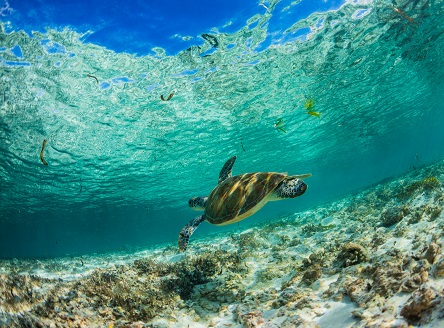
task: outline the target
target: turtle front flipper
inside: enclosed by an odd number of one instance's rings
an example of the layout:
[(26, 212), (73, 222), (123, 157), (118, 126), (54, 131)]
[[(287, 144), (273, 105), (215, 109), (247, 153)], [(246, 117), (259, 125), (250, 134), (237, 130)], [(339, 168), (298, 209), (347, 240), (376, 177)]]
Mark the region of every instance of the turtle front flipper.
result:
[(292, 175), (287, 177), (287, 179), (293, 178), (302, 179), (308, 178), (312, 176), (312, 174), (301, 174), (299, 175)]
[(194, 232), (196, 230), (200, 223), (201, 223), (206, 220), (205, 219), (204, 215), (201, 215), (192, 220), (186, 225), (182, 229), (179, 234), (178, 245), (181, 252), (185, 252), (186, 250), (188, 245), (189, 239)]
[(220, 172), (218, 182), (219, 184), (232, 176), (232, 168), (236, 160), (237, 156), (236, 155), (232, 157), (224, 164), (224, 165)]

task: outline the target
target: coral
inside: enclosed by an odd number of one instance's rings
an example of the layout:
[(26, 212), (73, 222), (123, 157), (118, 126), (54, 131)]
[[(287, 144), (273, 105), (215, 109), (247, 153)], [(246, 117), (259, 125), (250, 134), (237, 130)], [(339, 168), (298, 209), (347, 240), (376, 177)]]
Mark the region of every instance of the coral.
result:
[(244, 327), (245, 327), (249, 328), (256, 327), (261, 324), (264, 323), (264, 318), (263, 320), (261, 311), (255, 310), (257, 311), (253, 311), (246, 313), (244, 313), (238, 312), (237, 316), (238, 318), (238, 322), (244, 325)]
[(307, 267), (318, 264), (317, 265), (323, 266), (325, 261), (325, 254), (324, 250), (321, 249), (316, 252), (312, 253), (309, 257), (304, 259), (303, 261), (303, 265), (306, 267)]
[(369, 282), (365, 279), (347, 276), (343, 285), (343, 287), (345, 295), (349, 296), (351, 300), (359, 304), (364, 295), (364, 297), (365, 297), (369, 290)]
[(368, 258), (368, 253), (365, 248), (361, 245), (356, 243), (349, 243), (343, 246), (341, 251), (338, 255), (337, 260), (341, 267), (346, 267), (368, 261), (369, 257)]
[(441, 248), (434, 242), (431, 242), (428, 247), (423, 256), (423, 258), (427, 260), (430, 264), (434, 264), (435, 261), (437, 257), (440, 253)]
[(434, 264), (431, 270), (432, 274), (435, 278), (440, 278), (444, 277), (444, 257), (442, 257)]
[(407, 226), (405, 225), (400, 225), (402, 224), (398, 225), (393, 230), (393, 236), (398, 237), (403, 237), (409, 230)]
[(256, 230), (255, 229), (254, 231), (243, 233), (235, 237), (233, 235), (233, 239), (238, 242), (239, 247), (242, 249), (246, 249), (255, 250), (259, 248), (264, 246), (265, 244), (264, 242)]
[(425, 213), (429, 216), (431, 220), (434, 220), (439, 217), (442, 212), (442, 207), (439, 206), (429, 205), (425, 207)]
[(291, 241), (291, 238), (287, 235), (281, 234), (283, 235), (278, 234), (279, 241), (279, 245), (284, 246), (288, 245)]
[(304, 285), (309, 286), (312, 284), (321, 277), (322, 272), (321, 271), (321, 267), (318, 265), (313, 265), (306, 270), (303, 276), (301, 281), (301, 285)]
[(424, 271), (428, 271), (430, 270), (430, 266), (429, 262), (424, 259), (421, 259), (414, 265), (412, 270), (411, 271), (412, 273), (416, 273), (420, 274)]
[[(373, 236), (371, 241), (371, 245), (375, 248), (376, 248), (381, 245), (385, 243), (387, 239), (387, 236), (381, 231), (377, 231)], [(385, 229), (383, 228), (378, 228), (381, 229)]]
[(372, 288), (375, 292), (382, 296), (386, 298), (391, 296), (399, 291), (401, 287), (403, 280), (407, 277), (407, 273), (403, 271), (400, 266), (396, 265), (391, 265), (385, 262), (385, 264), (377, 267), (372, 276), (373, 281)]
[(32, 305), (41, 302), (44, 298), (44, 294), (42, 294), (41, 289), (47, 285), (55, 282), (54, 280), (42, 278), (32, 275), (24, 275), (13, 273), (8, 275), (0, 275), (0, 308), (6, 311), (15, 312)]
[(5, 314), (1, 313), (0, 318), (0, 327), (18, 327), (41, 328), (45, 327), (45, 324), (35, 316), (31, 314), (27, 313), (9, 314)]
[(407, 223), (411, 225), (411, 224), (415, 224), (421, 221), (425, 210), (423, 206), (419, 206), (411, 208), (410, 208), (406, 206), (404, 210), (404, 213), (407, 217), (408, 215)]
[(291, 239), (288, 244), (288, 247), (294, 247), (300, 245), (302, 243), (301, 239), (295, 237)]
[(188, 258), (183, 261), (177, 263), (172, 268), (172, 276), (170, 279), (162, 281), (163, 290), (170, 292), (177, 292), (181, 298), (185, 300), (189, 299), (196, 285), (203, 284), (207, 282), (217, 273), (221, 271), (221, 266), (220, 259), (216, 254), (206, 253), (204, 255), (192, 258)]
[(397, 198), (402, 200), (406, 200), (412, 197), (415, 193), (423, 191), (429, 192), (435, 190), (439, 188), (441, 184), (440, 183), (436, 176), (432, 176), (424, 179), (420, 181), (416, 181), (402, 188), (398, 192), (396, 196)]
[(283, 328), (301, 327), (308, 328), (316, 328), (321, 327), (316, 323), (312, 321), (309, 321), (305, 319), (298, 315), (294, 315), (285, 319), (285, 320), (280, 327)]
[(308, 236), (313, 236), (315, 233), (320, 232), (327, 230), (328, 230), (334, 226), (330, 225), (332, 226), (324, 226), (321, 224), (316, 225), (312, 223), (307, 223), (301, 228), (302, 232)]
[(380, 222), (383, 227), (389, 227), (401, 221), (404, 217), (404, 211), (402, 207), (391, 207), (382, 213), (380, 218)]
[(400, 314), (404, 317), (412, 321), (419, 320), (426, 310), (433, 306), (433, 301), (438, 295), (429, 287), (422, 285), (418, 290), (414, 292), (407, 302), (402, 308)]
[(170, 307), (175, 300), (175, 293), (166, 292), (160, 288), (160, 283), (149, 276), (141, 277), (138, 279), (131, 279), (132, 272), (127, 272), (116, 270), (104, 271), (100, 269), (96, 269), (86, 280), (80, 287), (80, 292), (85, 294), (88, 298), (93, 308), (99, 309), (108, 306), (115, 308), (112, 314), (116, 317), (124, 317), (133, 320), (146, 320), (154, 317), (160, 311)]
[(167, 274), (171, 269), (171, 265), (168, 263), (157, 261), (154, 260), (149, 258), (144, 258), (146, 259), (139, 259), (134, 261), (134, 268), (141, 274), (157, 276), (163, 276)]
[(422, 181), (421, 182), (422, 188), (426, 190), (434, 190), (440, 187), (441, 183), (440, 182), (435, 175), (427, 178)]
[(405, 292), (412, 292), (419, 288), (420, 286), (423, 282), (423, 280), (420, 274), (416, 273), (416, 274), (411, 275), (403, 284), (401, 288), (402, 291)]
[(257, 272), (256, 277), (257, 275), (257, 281), (260, 282), (266, 282), (278, 277), (281, 277), (283, 273), (282, 274), (282, 270), (276, 269), (276, 268), (272, 266), (269, 266), (264, 269)]
[(295, 300), (295, 299), (300, 296), (298, 290), (294, 287), (287, 287), (279, 294), (278, 298), (274, 301), (272, 305), (274, 308), (278, 308), (286, 304), (291, 301)]
[(231, 304), (235, 302), (244, 298), (246, 294), (244, 287), (239, 276), (235, 274), (230, 273), (225, 275), (224, 279), (220, 279), (204, 284), (195, 287), (191, 298), (199, 302), (206, 300), (220, 304), (226, 303)]
[(311, 307), (311, 301), (310, 297), (303, 289), (299, 288), (292, 287), (288, 287), (283, 290), (275, 301), (273, 301), (272, 306), (274, 308), (279, 308), (285, 305), (289, 309), (300, 309), (307, 308)]

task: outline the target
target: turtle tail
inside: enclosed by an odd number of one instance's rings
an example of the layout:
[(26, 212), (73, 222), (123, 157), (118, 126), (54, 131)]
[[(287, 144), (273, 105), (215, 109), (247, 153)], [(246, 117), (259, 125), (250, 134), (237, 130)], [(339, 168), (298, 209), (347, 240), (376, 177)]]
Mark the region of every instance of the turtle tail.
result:
[(178, 245), (181, 252), (185, 252), (187, 248), (189, 240), (189, 239), (194, 232), (196, 230), (200, 223), (201, 223), (206, 220), (205, 219), (204, 215), (202, 215), (197, 217), (192, 220), (186, 225), (183, 227), (179, 234)]

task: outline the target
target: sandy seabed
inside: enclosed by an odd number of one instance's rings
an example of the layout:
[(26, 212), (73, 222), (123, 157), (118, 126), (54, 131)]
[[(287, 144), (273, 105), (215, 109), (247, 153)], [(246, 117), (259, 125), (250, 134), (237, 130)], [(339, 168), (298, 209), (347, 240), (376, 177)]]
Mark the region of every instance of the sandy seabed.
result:
[(403, 177), (374, 186), (356, 195), (300, 213), (296, 213), (236, 234), (212, 236), (201, 240), (192, 239), (186, 255), (180, 254), (174, 244), (130, 254), (114, 254), (45, 260), (0, 260), (0, 327), (299, 327), (444, 327), (444, 257), (442, 253), (444, 241), (444, 162), (413, 171)]

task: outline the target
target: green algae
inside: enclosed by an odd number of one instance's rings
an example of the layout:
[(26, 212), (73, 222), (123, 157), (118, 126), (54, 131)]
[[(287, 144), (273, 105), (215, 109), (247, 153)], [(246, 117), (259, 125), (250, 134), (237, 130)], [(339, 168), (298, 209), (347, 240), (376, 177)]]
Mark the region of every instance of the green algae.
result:
[(416, 194), (423, 191), (428, 192), (436, 190), (441, 186), (441, 183), (436, 176), (431, 176), (422, 180), (411, 183), (406, 186), (401, 188), (396, 195), (396, 198), (403, 200), (407, 200)]

